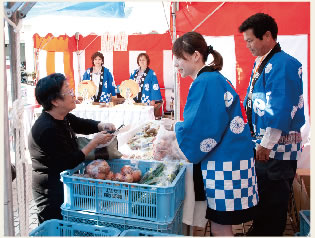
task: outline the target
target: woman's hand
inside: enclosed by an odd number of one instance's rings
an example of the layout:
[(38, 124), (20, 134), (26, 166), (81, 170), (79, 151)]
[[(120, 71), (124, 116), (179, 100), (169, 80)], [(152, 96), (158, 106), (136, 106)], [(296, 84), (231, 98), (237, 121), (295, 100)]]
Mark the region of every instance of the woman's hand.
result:
[(100, 122), (98, 125), (99, 132), (100, 131), (115, 131), (116, 129), (115, 125), (111, 123), (104, 123)]
[(91, 141), (92, 143), (93, 141), (97, 144), (96, 146), (100, 145), (101, 144), (105, 144), (110, 141), (113, 137), (115, 135), (110, 134), (105, 131), (103, 131), (98, 133), (97, 133)]
[(115, 135), (110, 134), (105, 131), (103, 131), (98, 133), (97, 133), (91, 141), (83, 148), (82, 147), (82, 151), (85, 155), (86, 156), (94, 149), (99, 145), (101, 144), (105, 144), (109, 142), (114, 136)]

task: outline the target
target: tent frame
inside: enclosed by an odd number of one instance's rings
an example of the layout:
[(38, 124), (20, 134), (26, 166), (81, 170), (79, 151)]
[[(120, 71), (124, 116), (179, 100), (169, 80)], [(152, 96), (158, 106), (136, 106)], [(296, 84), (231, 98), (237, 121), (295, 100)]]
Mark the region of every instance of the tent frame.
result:
[[(12, 83), (11, 89), (12, 97), (12, 102), (13, 102), (20, 97), (18, 88), (20, 77), (20, 62), (18, 62), (20, 58), (19, 45), (20, 44), (18, 36), (19, 34), (19, 30), (17, 27), (19, 23), (20, 19), (24, 18), (29, 10), (37, 3), (33, 2), (8, 2), (4, 12), (6, 18), (8, 22), (9, 39), (10, 49), (10, 71)], [(10, 149), (10, 145), (8, 140), (9, 136), (8, 102), (7, 91), (7, 79), (6, 68), (4, 71), (4, 85), (3, 89), (4, 101), (4, 169), (4, 186), (5, 190), (4, 197), (4, 236), (15, 236), (14, 228), (13, 205), (12, 183), (11, 164)], [(16, 133), (14, 133), (13, 145), (16, 149)], [(23, 172), (25, 173), (26, 166), (23, 164)], [(6, 59), (3, 60), (6, 62)]]

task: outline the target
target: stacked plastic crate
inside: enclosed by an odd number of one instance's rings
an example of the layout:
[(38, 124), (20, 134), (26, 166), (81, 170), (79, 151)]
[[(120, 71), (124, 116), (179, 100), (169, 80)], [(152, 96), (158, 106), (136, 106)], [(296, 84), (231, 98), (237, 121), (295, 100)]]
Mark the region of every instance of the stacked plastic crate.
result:
[[(64, 184), (64, 192), (65, 196), (64, 203), (61, 208), (64, 220), (79, 223), (118, 228), (121, 231), (132, 229), (143, 230), (173, 234), (182, 234), (182, 225), (183, 203), (185, 192), (185, 165), (182, 166), (176, 177), (172, 182), (170, 186), (161, 186), (121, 182), (106, 180), (92, 179), (75, 176), (73, 175), (79, 173), (83, 174), (87, 163), (83, 163), (73, 169), (66, 171), (61, 174), (61, 179)], [(118, 173), (124, 165), (133, 165), (133, 160), (115, 160), (107, 161), (114, 173)], [(157, 163), (163, 162), (137, 161), (137, 166), (141, 171), (144, 174)]]
[(295, 236), (311, 236), (310, 231), (310, 210), (302, 210), (299, 212), (300, 216), (300, 231), (295, 234)]
[(103, 236), (101, 237), (117, 236), (121, 233), (118, 229), (110, 227), (105, 227), (95, 226), (83, 224), (79, 224), (72, 222), (65, 221), (54, 219), (43, 222), (39, 227), (38, 227), (33, 230), (29, 235), (32, 236), (61, 236), (59, 237), (68, 236)]

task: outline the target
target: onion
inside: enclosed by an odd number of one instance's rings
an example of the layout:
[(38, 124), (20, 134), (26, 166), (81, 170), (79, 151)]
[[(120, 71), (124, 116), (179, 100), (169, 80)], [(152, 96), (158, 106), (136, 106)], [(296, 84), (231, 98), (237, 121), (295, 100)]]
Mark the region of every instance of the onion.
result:
[(111, 171), (110, 170), (106, 177), (106, 180), (112, 180), (114, 177), (114, 173)]
[(129, 165), (126, 165), (122, 167), (121, 170), (121, 174), (123, 175), (132, 174), (133, 172), (133, 167)]
[(106, 176), (104, 173), (98, 173), (94, 175), (95, 180), (96, 179), (100, 179), (104, 180)]
[(110, 166), (106, 165), (102, 165), (102, 164), (98, 167), (98, 171), (107, 175), (108, 174), (110, 170)]
[(141, 179), (141, 174), (142, 176), (141, 170), (134, 170), (133, 175), (132, 173), (133, 178), (133, 182), (139, 182)]
[(124, 182), (131, 183), (133, 182), (133, 175), (131, 174), (126, 174), (124, 177)]
[(92, 174), (92, 169), (93, 171), (95, 167), (99, 165), (100, 161), (99, 160), (95, 160), (93, 161), (89, 164), (87, 165), (86, 170), (87, 175), (88, 174)]
[(122, 182), (124, 180), (124, 176), (120, 173), (116, 173), (115, 175), (114, 173), (113, 181), (118, 181)]
[(110, 170), (110, 166), (108, 164), (105, 160), (102, 160), (99, 164), (99, 172), (105, 173), (106, 175), (108, 174)]

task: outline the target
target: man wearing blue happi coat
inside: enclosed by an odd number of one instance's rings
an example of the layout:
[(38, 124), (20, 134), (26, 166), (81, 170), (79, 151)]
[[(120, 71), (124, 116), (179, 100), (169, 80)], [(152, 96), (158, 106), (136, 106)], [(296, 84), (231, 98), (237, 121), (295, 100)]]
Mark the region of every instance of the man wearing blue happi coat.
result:
[(260, 200), (258, 205), (259, 209), (259, 215), (254, 219), (253, 224), (247, 235), (260, 236), (281, 236), (285, 228), (287, 218), (288, 204), (290, 194), (293, 180), (296, 172), (298, 157), (301, 151), (301, 142), (302, 140), (300, 131), (305, 122), (304, 109), (302, 75), (302, 65), (298, 60), (281, 50), (280, 44), (276, 42), (277, 38), (278, 28), (274, 19), (268, 15), (261, 12), (250, 17), (243, 22), (239, 28), (250, 51), (256, 58), (244, 103), (253, 139), (256, 145), (255, 152), (255, 164), (258, 183), (258, 191)]

